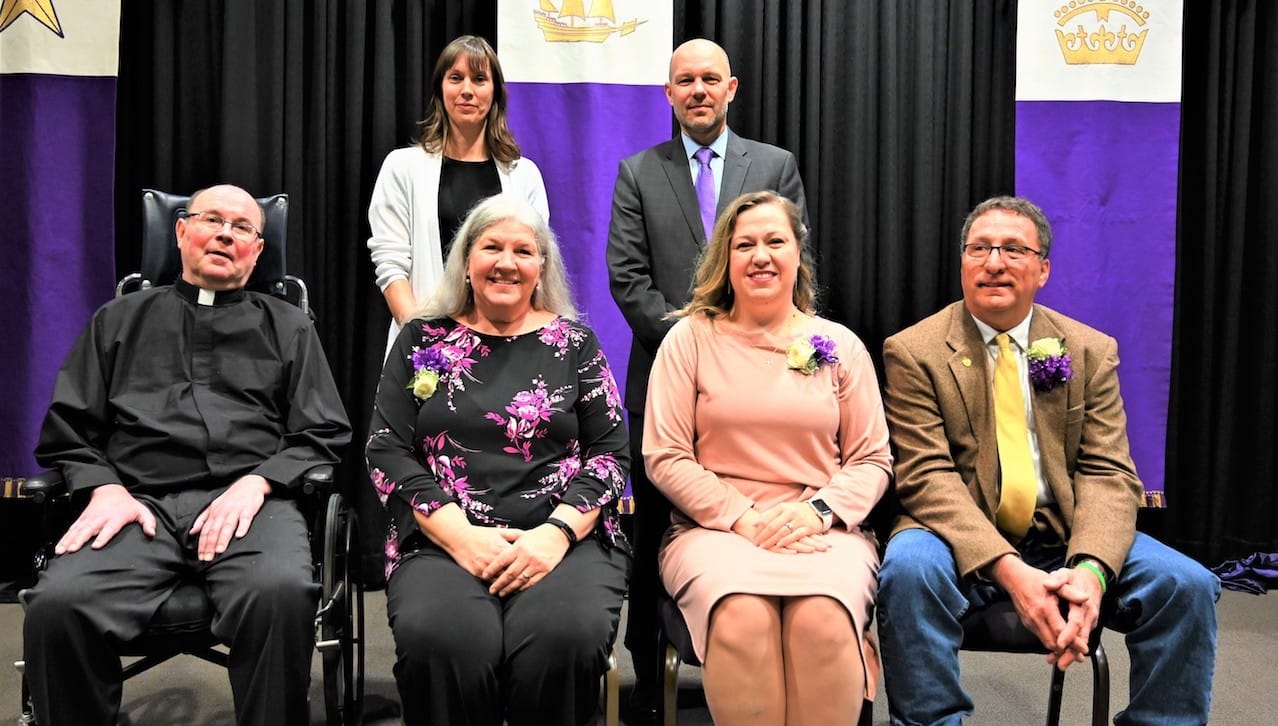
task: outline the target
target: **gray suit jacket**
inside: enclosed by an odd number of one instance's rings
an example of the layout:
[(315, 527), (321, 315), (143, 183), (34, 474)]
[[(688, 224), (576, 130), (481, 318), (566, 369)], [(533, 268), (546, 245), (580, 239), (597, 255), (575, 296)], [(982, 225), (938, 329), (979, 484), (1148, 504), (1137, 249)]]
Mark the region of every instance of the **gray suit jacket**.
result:
[[(961, 575), (968, 575), (1014, 549), (993, 522), (999, 496), (999, 468), (988, 356), (981, 335), (961, 300), (886, 340), (884, 347), (886, 389), (885, 404), (895, 456), (896, 491), (903, 510), (892, 531), (922, 526), (936, 533), (951, 546)], [(1044, 507), (1040, 512), (1068, 545), (1067, 561), (1084, 554), (1100, 559), (1115, 574), (1119, 573), (1134, 537), (1136, 514), (1142, 500), (1142, 487), (1130, 457), (1125, 413), (1119, 389), (1117, 343), (1113, 338), (1041, 305), (1034, 305), (1029, 339), (1062, 338), (1071, 357), (1072, 379), (1047, 391), (1034, 391), (1032, 405), (1044, 477), (1056, 499), (1060, 515)]]
[[(705, 242), (699, 209), (681, 136), (622, 160), (614, 190), (607, 253), (612, 296), (634, 334), (628, 362), (625, 406), (633, 413), (643, 413), (648, 378), (657, 347), (675, 321), (662, 319), (664, 315), (685, 305), (690, 298), (692, 277), (699, 254)], [(718, 204), (719, 214), (736, 196), (752, 191), (773, 190), (796, 202), (809, 229), (804, 189), (793, 154), (781, 148), (742, 138), (729, 131)]]

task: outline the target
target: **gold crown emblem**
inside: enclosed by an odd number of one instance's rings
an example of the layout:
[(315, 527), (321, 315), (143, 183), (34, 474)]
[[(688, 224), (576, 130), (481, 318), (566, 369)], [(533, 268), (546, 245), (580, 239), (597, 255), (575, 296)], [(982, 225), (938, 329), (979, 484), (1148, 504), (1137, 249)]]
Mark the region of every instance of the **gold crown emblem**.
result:
[[(1134, 0), (1070, 0), (1054, 12), (1058, 28), (1055, 32), (1066, 63), (1071, 65), (1088, 64), (1111, 64), (1134, 65), (1137, 61), (1149, 29), (1129, 32), (1125, 19), (1130, 18), (1137, 27), (1143, 27), (1151, 14)], [(1122, 15), (1118, 20), (1120, 24), (1117, 31), (1110, 30), (1110, 12), (1116, 12)], [(1083, 16), (1090, 13), (1095, 14), (1095, 20), (1089, 27), (1083, 23)], [(1065, 30), (1075, 23), (1073, 31)]]

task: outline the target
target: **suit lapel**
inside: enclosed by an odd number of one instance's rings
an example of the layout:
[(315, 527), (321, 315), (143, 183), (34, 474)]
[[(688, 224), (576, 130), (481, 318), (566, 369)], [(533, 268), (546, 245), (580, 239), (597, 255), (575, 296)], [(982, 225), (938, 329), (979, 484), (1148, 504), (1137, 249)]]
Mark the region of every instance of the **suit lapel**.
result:
[(975, 476), (983, 502), (979, 502), (983, 509), (992, 513), (997, 510), (999, 498), (998, 483), (999, 467), (995, 424), (991, 408), (989, 357), (979, 331), (961, 301), (952, 306), (952, 315), (946, 341), (952, 352), (948, 364), (968, 419), (969, 427), (977, 449)]
[(685, 157), (685, 151), (681, 137), (677, 137), (664, 145), (661, 152), (663, 156), (662, 166), (687, 224), (692, 238), (700, 246), (704, 244), (704, 232), (695, 190), (692, 184), (689, 159)]
[[(1059, 502), (1072, 501), (1073, 493), (1068, 477), (1063, 444), (1065, 440), (1066, 413), (1068, 408), (1068, 385), (1058, 385), (1047, 391), (1035, 390), (1031, 384), (1033, 414), (1043, 475)], [(1064, 338), (1063, 334), (1036, 304), (1030, 326), (1030, 343), (1043, 338)]]
[(721, 215), (728, 204), (737, 197), (741, 195), (751, 161), (738, 137), (729, 130), (724, 130), (728, 136), (721, 184), (722, 188), (719, 192), (718, 201), (716, 209), (716, 216)]

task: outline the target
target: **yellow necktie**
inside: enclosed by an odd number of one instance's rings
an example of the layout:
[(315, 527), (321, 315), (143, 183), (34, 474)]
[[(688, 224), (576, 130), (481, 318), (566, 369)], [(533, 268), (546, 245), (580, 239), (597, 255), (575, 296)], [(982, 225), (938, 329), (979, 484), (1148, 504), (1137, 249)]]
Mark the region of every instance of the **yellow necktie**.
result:
[(1001, 470), (1001, 493), (996, 519), (999, 529), (1017, 538), (1024, 536), (1028, 530), (1036, 503), (1038, 486), (1030, 451), (1025, 409), (1016, 357), (1007, 334), (1003, 333), (995, 337), (999, 352), (994, 371), (994, 393), (998, 448)]

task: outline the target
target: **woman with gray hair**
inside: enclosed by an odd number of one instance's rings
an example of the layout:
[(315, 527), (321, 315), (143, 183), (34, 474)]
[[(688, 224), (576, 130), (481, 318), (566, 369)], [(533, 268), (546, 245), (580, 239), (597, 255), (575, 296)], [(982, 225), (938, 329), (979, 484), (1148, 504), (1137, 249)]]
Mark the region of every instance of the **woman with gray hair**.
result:
[(431, 301), (401, 331), (388, 356), (378, 388), (366, 452), (370, 478), (390, 517), (385, 543), (388, 614), (397, 649), (396, 677), (406, 723), (491, 724), (582, 724), (592, 719), (618, 622), (630, 562), (629, 547), (619, 527), (617, 504), (628, 475), (628, 440), (614, 377), (594, 333), (577, 320), (557, 242), (541, 215), (521, 199), (500, 194), (478, 203), (463, 223)]

